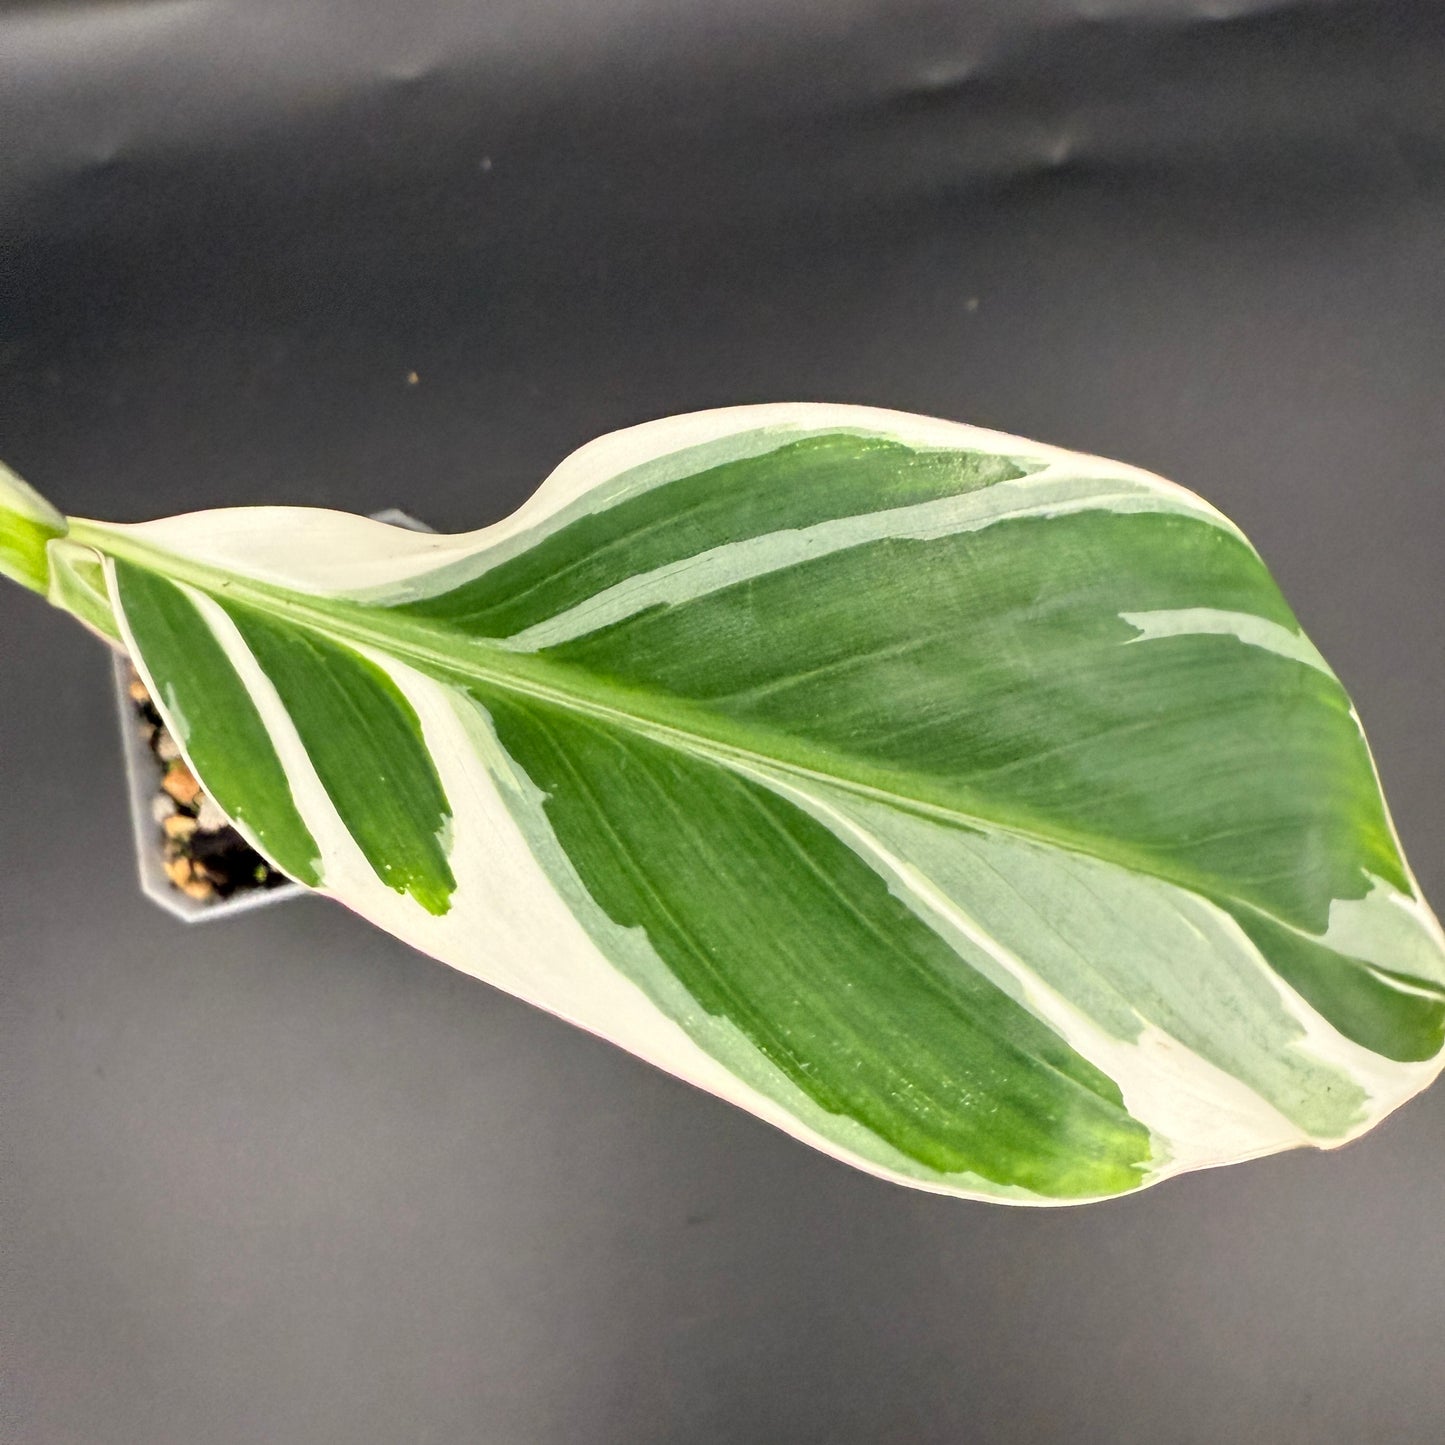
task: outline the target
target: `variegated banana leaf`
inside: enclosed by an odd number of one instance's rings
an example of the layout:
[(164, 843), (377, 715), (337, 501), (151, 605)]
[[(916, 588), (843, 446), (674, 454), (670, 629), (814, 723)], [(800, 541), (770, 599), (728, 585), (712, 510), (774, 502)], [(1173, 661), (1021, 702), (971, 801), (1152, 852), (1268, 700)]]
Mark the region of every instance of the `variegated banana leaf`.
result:
[(127, 648), (202, 784), (273, 864), (420, 949), (600, 1035), (854, 1165), (912, 1185), (978, 1198), (1042, 1204), (1108, 1197), (1192, 1168), (1357, 1137), (1438, 1074), (1445, 1031), (1445, 942), (1403, 859), (1352, 704), (1240, 531), (1197, 496), (1140, 470), (964, 426), (864, 408), (795, 405), (739, 408), (670, 419), (611, 435), (576, 452), (510, 520), (460, 536), (413, 535), (345, 513), (276, 507), (213, 511), (131, 526), (65, 519), (13, 478), (0, 496), (0, 566)]

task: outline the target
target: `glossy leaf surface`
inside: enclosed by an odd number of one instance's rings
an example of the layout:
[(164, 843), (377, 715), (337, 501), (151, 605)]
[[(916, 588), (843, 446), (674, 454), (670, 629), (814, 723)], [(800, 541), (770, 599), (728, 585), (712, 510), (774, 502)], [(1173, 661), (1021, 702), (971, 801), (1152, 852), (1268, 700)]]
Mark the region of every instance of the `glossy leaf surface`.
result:
[[(72, 521), (57, 576), (84, 578), (80, 548), (101, 558), (114, 621), (205, 787), (276, 865), (431, 954), (587, 1027), (848, 1161), (903, 1182), (970, 1196), (1040, 1203), (1108, 1197), (1185, 1169), (1356, 1136), (1436, 1076), (1445, 1034), (1445, 946), (1401, 855), (1352, 704), (1239, 531), (1196, 496), (1139, 470), (963, 426), (862, 408), (797, 405), (699, 413), (613, 434), (573, 455), (513, 519), (472, 534), (420, 537), (340, 513), (274, 508), (211, 512), (130, 527)], [(105, 632), (92, 592), (77, 613)]]

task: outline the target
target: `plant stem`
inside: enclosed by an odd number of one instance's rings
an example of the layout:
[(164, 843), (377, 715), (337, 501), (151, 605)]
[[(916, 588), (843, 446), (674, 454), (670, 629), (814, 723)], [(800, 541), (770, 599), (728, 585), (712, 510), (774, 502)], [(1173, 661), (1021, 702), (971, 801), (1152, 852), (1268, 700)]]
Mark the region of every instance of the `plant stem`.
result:
[(48, 594), (50, 572), (47, 550), (50, 541), (66, 535), (69, 527), (66, 518), (9, 469), (0, 463), (0, 573), (43, 595)]

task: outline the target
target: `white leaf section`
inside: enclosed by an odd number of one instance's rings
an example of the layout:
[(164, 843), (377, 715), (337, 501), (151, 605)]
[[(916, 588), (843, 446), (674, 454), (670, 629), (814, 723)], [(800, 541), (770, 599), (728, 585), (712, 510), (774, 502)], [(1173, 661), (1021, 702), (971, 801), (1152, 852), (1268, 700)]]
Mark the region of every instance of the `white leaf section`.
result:
[[(1375, 878), (1369, 893), (1361, 900), (1337, 900), (1331, 907), (1327, 931), (1318, 941), (1347, 956), (1361, 959), (1397, 974), (1412, 975), (1436, 985), (1439, 991), (1445, 991), (1445, 933), (1431, 911), (1418, 899), (1402, 893), (1383, 881)], [(1378, 974), (1386, 984), (1411, 991), (1396, 979)]]
[[(691, 472), (696, 462), (686, 454), (739, 433), (755, 434), (742, 447), (730, 442), (728, 456), (758, 454), (803, 436), (836, 431), (891, 438), (908, 444), (998, 455), (1050, 468), (1053, 477), (1088, 476), (1172, 498), (1180, 511), (1196, 514), (1243, 538), (1228, 519), (1183, 487), (1140, 469), (977, 427), (881, 409), (833, 404), (793, 403), (719, 409), (652, 421), (598, 438), (567, 457), (518, 511), (490, 527), (453, 535), (411, 533), (352, 514), (305, 508), (263, 507), (198, 512), (140, 524), (83, 523), (86, 528), (125, 535), (198, 563), (313, 595), (350, 595), (381, 602), (394, 592), (410, 599), (454, 586), (547, 536), (551, 525), (598, 509)], [(649, 467), (653, 470), (619, 488), (618, 475)], [(656, 465), (680, 453), (676, 466)]]
[[(1376, 879), (1364, 900), (1337, 901), (1332, 905), (1324, 942), (1379, 965), (1382, 956), (1374, 951), (1359, 953), (1355, 949), (1369, 946), (1362, 937), (1366, 919), (1383, 927), (1385, 936), (1397, 941), (1401, 936), (1401, 914), (1406, 915), (1414, 926), (1409, 933), (1416, 941), (1423, 932), (1429, 943), (1424, 948), (1417, 942), (1409, 951), (1409, 971), (1445, 986), (1445, 930), (1427, 903), (1407, 857), (1386, 798), (1379, 768), (1356, 707), (1351, 703), (1350, 715), (1360, 735), (1382, 806), (1394, 851), (1400, 860), (1409, 892), (1405, 894)], [(1438, 1069), (1445, 1070), (1445, 1050), (1441, 1053)], [(1336, 941), (1342, 937), (1348, 940), (1348, 947)]]
[[(605, 954), (537, 856), (537, 838), (524, 833), (517, 819), (517, 799), (505, 795), (530, 786), (500, 747), (483, 712), (471, 698), (382, 653), (363, 650), (395, 683), (413, 706), (452, 809), (453, 849), (449, 861), (458, 884), (448, 913), (435, 917), (374, 879), (350, 881), (343, 901), (364, 917), (427, 954), (619, 1046), (692, 1084), (762, 1118), (803, 1142), (879, 1177), (940, 1193), (1042, 1205), (1084, 1202), (1050, 1198), (971, 1175), (927, 1176), (853, 1122), (829, 1117), (833, 1135), (857, 1136), (857, 1151), (807, 1124), (824, 1113), (791, 1084), (732, 1025), (710, 1021), (709, 1030), (726, 1035), (728, 1052), (751, 1054), (748, 1071), (768, 1083), (760, 1089), (699, 1045)], [(629, 947), (649, 954), (659, 978), (668, 973), (640, 930), (616, 930), (631, 935)]]
[(961, 959), (1010, 993), (1120, 1087), (1128, 1111), (1156, 1135), (1169, 1162), (1156, 1177), (1305, 1144), (1330, 1147), (1357, 1137), (1419, 1091), (1441, 1071), (1439, 1059), (1410, 1064), (1387, 1060), (1344, 1037), (1282, 980), (1232, 917), (1209, 901), (1169, 883), (1014, 836), (952, 828), (825, 786), (801, 787), (785, 773), (738, 767), (814, 816), (887, 878), (895, 895), (959, 949)]
[(999, 523), (1093, 511), (1120, 513), (1181, 512), (1177, 499), (1140, 481), (1102, 483), (1093, 475), (1057, 467), (974, 491), (905, 507), (850, 516), (727, 544), (620, 582), (564, 612), (506, 639), (505, 645), (517, 651), (533, 651), (567, 642), (657, 605), (685, 603), (735, 584), (858, 546), (884, 540), (926, 541), (981, 530)]
[(140, 524), (84, 523), (88, 531), (117, 534), (223, 572), (314, 595), (335, 595), (413, 571), (426, 572), (472, 552), (466, 537), (416, 532), (348, 513), (320, 509), (261, 506), (196, 512)]
[[(971, 835), (827, 788), (734, 762), (730, 765), (792, 801), (832, 830), (883, 876), (897, 896), (960, 950), (960, 967), (977, 967), (1117, 1084), (1129, 1111), (1156, 1140), (1150, 1183), (1188, 1170), (1309, 1144), (1328, 1147), (1357, 1136), (1429, 1082), (1439, 1064), (1394, 1064), (1346, 1040), (1281, 980), (1230, 916), (1191, 893), (1096, 860), (1043, 849), (1022, 839)], [(531, 787), (500, 747), (482, 710), (468, 697), (381, 653), (362, 650), (391, 677), (415, 709), (453, 811), (451, 865), (459, 884), (448, 913), (436, 918), (378, 882), (362, 860), (341, 897), (364, 916), (426, 953), (573, 1023), (776, 1125), (802, 1141), (882, 1177), (971, 1197), (1061, 1203), (976, 1179), (920, 1181), (916, 1171), (880, 1163), (878, 1146), (853, 1150), (805, 1122), (813, 1107), (730, 1025), (727, 1064), (701, 1046), (626, 974), (578, 912), (579, 880), (565, 896), (554, 873), (564, 853), (554, 841), (552, 873), (537, 858), (539, 806), (528, 834), (518, 823), (518, 794)], [(1237, 1052), (1223, 1067), (1184, 1042), (1190, 1027), (1215, 1038), (1232, 1038)], [(1289, 1115), (1332, 1096), (1341, 1113), (1331, 1124), (1309, 1127)], [(646, 953), (658, 978), (668, 972), (640, 930), (623, 930), (629, 951)], [(1047, 914), (1051, 904), (1089, 937), (1067, 939)], [(736, 1064), (747, 1051), (758, 1088)], [(312, 805), (302, 815), (317, 828)]]
[(757, 773), (758, 778), (816, 818), (887, 879), (894, 894), (945, 937), (972, 945), (979, 954), (962, 958), (967, 967), (986, 961), (983, 971), (1059, 1035), (1078, 1054), (1115, 1082), (1131, 1115), (1151, 1131), (1161, 1163), (1152, 1173), (1155, 1180), (1230, 1158), (1264, 1154), (1313, 1142), (1308, 1133), (1235, 1077), (1223, 1071), (1156, 1026), (1138, 1019), (1132, 1039), (1113, 1035), (1047, 981), (1014, 950), (989, 931), (915, 861), (890, 850), (872, 827), (864, 826), (846, 810), (789, 784), (786, 780)]
[(1246, 645), (1262, 649), (1307, 665), (1334, 679), (1335, 674), (1308, 638), (1273, 621), (1252, 614), (1209, 608), (1189, 608), (1140, 612), (1120, 613), (1121, 620), (1138, 629), (1138, 636), (1129, 640), (1129, 644), (1176, 637), (1210, 635), (1233, 637)]

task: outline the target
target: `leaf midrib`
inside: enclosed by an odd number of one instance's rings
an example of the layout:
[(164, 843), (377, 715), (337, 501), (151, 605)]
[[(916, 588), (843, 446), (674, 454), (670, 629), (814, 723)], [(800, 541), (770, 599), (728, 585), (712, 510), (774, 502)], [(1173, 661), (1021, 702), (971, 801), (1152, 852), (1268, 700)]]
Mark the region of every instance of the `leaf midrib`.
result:
[[(1320, 937), (1249, 899), (1239, 898), (1205, 879), (1089, 835), (1077, 835), (963, 810), (731, 742), (706, 729), (679, 725), (620, 704), (650, 695), (536, 655), (518, 652), (481, 637), (460, 639), (471, 656), (464, 658), (427, 643), (426, 638), (456, 636), (435, 623), (399, 618), (374, 605), (307, 594), (189, 559), (137, 539), (121, 529), (85, 519), (70, 519), (70, 539), (195, 587), (220, 603), (233, 602), (285, 619), (342, 643), (369, 647), (413, 664), (439, 680), (494, 686), (616, 725), (682, 752), (735, 770), (777, 775), (834, 788), (949, 825), (996, 833), (1102, 861), (1177, 887), (1225, 909), (1241, 908), (1315, 941)], [(348, 616), (358, 612), (390, 622), (380, 629), (352, 623)], [(673, 711), (710, 716), (681, 699), (669, 699)], [(768, 734), (796, 748), (798, 741), (785, 734)], [(589, 688), (564, 685), (570, 680), (586, 681)]]

